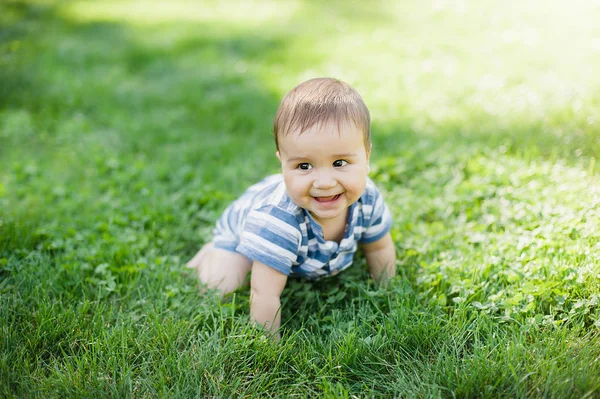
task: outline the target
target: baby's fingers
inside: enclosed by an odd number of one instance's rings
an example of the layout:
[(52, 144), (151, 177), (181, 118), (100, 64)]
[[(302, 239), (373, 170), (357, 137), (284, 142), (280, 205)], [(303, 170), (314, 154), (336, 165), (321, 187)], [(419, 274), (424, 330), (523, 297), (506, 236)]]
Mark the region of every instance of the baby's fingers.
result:
[(199, 268), (200, 265), (203, 257), (204, 257), (204, 253), (203, 248), (199, 251), (198, 251), (192, 259), (186, 263), (186, 267), (191, 269), (195, 269)]

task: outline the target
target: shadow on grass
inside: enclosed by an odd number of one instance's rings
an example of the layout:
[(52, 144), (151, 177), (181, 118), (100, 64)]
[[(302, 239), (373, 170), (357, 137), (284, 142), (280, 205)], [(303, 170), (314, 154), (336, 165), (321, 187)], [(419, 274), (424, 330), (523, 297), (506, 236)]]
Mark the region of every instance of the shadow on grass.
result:
[[(211, 32), (198, 25), (180, 32), (178, 26), (164, 29), (174, 40), (158, 43), (145, 37), (128, 25), (111, 22), (81, 22), (65, 19), (56, 6), (24, 2), (10, 2), (2, 5), (2, 50), (8, 65), (2, 69), (1, 113), (4, 130), (0, 136), (4, 187), (0, 187), (0, 195), (6, 194), (5, 217), (14, 221), (10, 230), (20, 227), (25, 231), (16, 237), (34, 236), (36, 228), (49, 222), (68, 219), (64, 227), (86, 230), (106, 217), (106, 210), (121, 201), (139, 208), (154, 207), (156, 202), (139, 196), (141, 186), (158, 188), (163, 204), (174, 192), (189, 191), (182, 200), (184, 206), (207, 207), (206, 196), (232, 198), (259, 175), (265, 175), (275, 165), (270, 132), (271, 120), (263, 115), (273, 115), (279, 99), (262, 86), (247, 64), (285, 46), (285, 39), (252, 35), (234, 36), (225, 32)], [(117, 198), (98, 214), (99, 198), (111, 192)], [(12, 247), (28, 242), (32, 249), (40, 244), (37, 239), (17, 241), (5, 240)], [(257, 157), (245, 157), (248, 148)], [(263, 161), (266, 157), (274, 159), (270, 164)], [(57, 188), (63, 195), (52, 195)]]

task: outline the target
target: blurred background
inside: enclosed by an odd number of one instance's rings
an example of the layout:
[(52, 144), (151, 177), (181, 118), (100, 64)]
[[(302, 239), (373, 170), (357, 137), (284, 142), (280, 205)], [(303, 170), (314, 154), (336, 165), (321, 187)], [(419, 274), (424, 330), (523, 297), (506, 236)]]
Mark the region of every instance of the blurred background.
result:
[[(362, 93), (373, 114), (376, 154), (395, 155), (398, 148), (419, 145), (464, 147), (474, 144), (500, 148), (516, 156), (555, 159), (596, 158), (598, 154), (600, 35), (598, 1), (420, 1), (330, 2), (290, 0), (282, 1), (36, 1), (4, 1), (1, 7), (2, 157), (17, 160), (23, 156), (19, 149), (46, 153), (47, 157), (37, 156), (42, 163), (61, 154), (52, 164), (73, 165), (93, 157), (77, 155), (81, 152), (144, 155), (176, 163), (174, 168), (207, 162), (197, 173), (226, 174), (255, 178), (276, 166), (270, 133), (273, 114), (282, 95), (302, 80), (318, 76), (333, 76), (349, 82)], [(251, 148), (257, 156), (232, 156), (232, 152)]]

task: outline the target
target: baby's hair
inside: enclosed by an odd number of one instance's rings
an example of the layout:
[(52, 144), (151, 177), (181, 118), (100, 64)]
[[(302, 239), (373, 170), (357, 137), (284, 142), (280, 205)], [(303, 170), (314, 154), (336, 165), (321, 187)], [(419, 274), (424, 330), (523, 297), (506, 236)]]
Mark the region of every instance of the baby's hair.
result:
[(279, 151), (278, 136), (294, 133), (300, 134), (316, 124), (323, 124), (331, 122), (337, 123), (339, 127), (345, 121), (353, 122), (363, 133), (365, 146), (369, 151), (371, 146), (370, 129), (370, 113), (360, 94), (348, 84), (339, 80), (331, 78), (316, 78), (301, 83), (289, 92), (282, 100), (277, 111), (274, 122), (274, 135), (277, 148)]

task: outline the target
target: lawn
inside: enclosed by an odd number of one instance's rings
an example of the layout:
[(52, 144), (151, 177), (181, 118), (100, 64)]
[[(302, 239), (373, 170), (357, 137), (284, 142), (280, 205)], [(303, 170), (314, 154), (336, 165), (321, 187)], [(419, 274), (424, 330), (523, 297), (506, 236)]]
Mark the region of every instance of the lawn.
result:
[[(371, 2), (281, 1), (100, 1), (4, 0), (0, 10), (0, 397), (544, 397), (565, 398), (600, 397), (600, 141), (600, 4), (596, 1), (375, 1)], [(371, 175), (383, 192), (394, 217), (393, 236), (398, 255), (398, 275), (387, 289), (378, 289), (368, 277), (362, 255), (349, 271), (315, 284), (291, 279), (283, 296), (283, 340), (275, 344), (248, 323), (248, 290), (241, 289), (221, 302), (213, 293), (201, 294), (185, 263), (208, 239), (219, 213), (250, 184), (279, 169), (270, 128), (280, 97), (302, 80), (318, 76), (335, 76), (357, 87), (372, 111), (374, 142)]]

